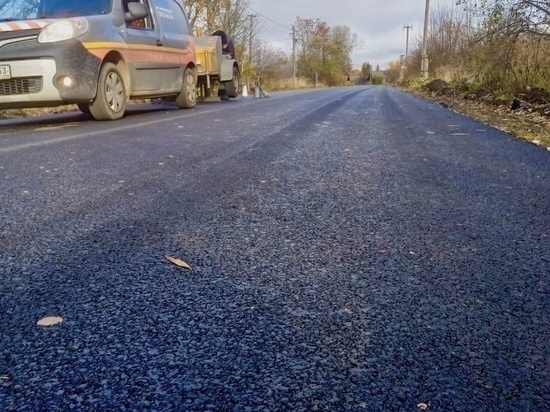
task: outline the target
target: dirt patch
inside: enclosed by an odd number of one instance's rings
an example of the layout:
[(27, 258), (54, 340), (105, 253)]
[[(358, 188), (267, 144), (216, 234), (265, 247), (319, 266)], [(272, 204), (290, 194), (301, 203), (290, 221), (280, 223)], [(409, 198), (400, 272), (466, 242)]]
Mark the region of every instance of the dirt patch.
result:
[(435, 80), (418, 89), (406, 88), (405, 90), (429, 100), (435, 101), (447, 108), (474, 118), (503, 131), (517, 138), (529, 141), (535, 144), (545, 147), (550, 151), (550, 105), (548, 101), (548, 92), (542, 89), (533, 89), (517, 93), (510, 99), (499, 97), (497, 93), (481, 89), (474, 92), (468, 92), (458, 86), (453, 87), (442, 81)]
[(426, 90), (433, 93), (443, 94), (447, 94), (450, 90), (450, 85), (446, 82), (440, 79), (436, 79), (431, 81), (424, 86), (425, 90)]
[(77, 107), (73, 105), (66, 105), (68, 106), (63, 106), (48, 108), (21, 109), (9, 109), (0, 111), (0, 119), (8, 119), (23, 118), (55, 114), (78, 111)]
[[(64, 105), (52, 107), (39, 108), (19, 109), (9, 109), (0, 111), (0, 119), (8, 119), (23, 118), (47, 115), (57, 114), (71, 112), (80, 112), (77, 106), (72, 104)], [(141, 104), (150, 102), (150, 100), (143, 100), (132, 100), (128, 102), (128, 106), (135, 104)]]

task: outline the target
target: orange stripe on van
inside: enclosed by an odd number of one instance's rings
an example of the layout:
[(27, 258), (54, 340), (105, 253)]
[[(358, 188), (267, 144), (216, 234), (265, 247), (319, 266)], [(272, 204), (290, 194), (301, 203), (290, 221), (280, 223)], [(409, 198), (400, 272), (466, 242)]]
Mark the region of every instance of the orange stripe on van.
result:
[(21, 26), (19, 26), (17, 22), (6, 22), (5, 24), (13, 31), (21, 30), (22, 29)]
[[(193, 62), (192, 53), (182, 53), (181, 51), (177, 53), (164, 51), (160, 48), (133, 49), (125, 48), (126, 49), (119, 48), (115, 48), (122, 55), (124, 60), (128, 63), (156, 63), (169, 64), (186, 65), (189, 63)], [(87, 50), (102, 60), (109, 52), (113, 51), (113, 48), (92, 48)]]
[(92, 54), (103, 60), (108, 53), (112, 51), (116, 51), (122, 55), (124, 60), (128, 63), (153, 63), (186, 65), (194, 61), (194, 42), (191, 40), (190, 45), (187, 49), (181, 49), (165, 47), (159, 47), (154, 45), (136, 44), (128, 44), (121, 42), (87, 42), (83, 43), (84, 47)]
[(187, 54), (191, 53), (192, 49), (191, 47), (184, 49), (165, 47), (160, 47), (155, 45), (137, 44), (128, 44), (121, 42), (83, 42), (83, 46), (91, 52), (96, 49), (105, 49), (109, 48), (113, 50), (129, 49), (132, 50), (147, 50), (153, 52), (164, 52), (180, 54)]
[(29, 25), (31, 28), (36, 29), (44, 27), (45, 26), (37, 23), (38, 22), (32, 21), (26, 21), (25, 23)]
[(35, 29), (39, 29), (44, 27), (55, 20), (51, 19), (35, 19), (33, 20), (26, 20), (7, 22), (0, 23), (0, 32), (18, 31), (23, 30), (30, 28)]

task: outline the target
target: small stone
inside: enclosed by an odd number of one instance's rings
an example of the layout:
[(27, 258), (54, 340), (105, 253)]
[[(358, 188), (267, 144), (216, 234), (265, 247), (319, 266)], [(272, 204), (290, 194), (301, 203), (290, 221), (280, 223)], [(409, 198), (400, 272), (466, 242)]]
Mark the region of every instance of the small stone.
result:
[(58, 316), (48, 316), (38, 320), (37, 325), (46, 327), (53, 326), (57, 325), (63, 322), (63, 318), (62, 318)]

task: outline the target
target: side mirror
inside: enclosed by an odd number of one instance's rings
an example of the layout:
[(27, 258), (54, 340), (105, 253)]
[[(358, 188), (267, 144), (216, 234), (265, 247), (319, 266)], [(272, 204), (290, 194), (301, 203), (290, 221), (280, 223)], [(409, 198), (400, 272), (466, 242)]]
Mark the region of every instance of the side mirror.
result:
[(128, 11), (125, 15), (125, 20), (127, 22), (148, 17), (149, 13), (147, 8), (144, 4), (137, 2), (129, 2), (128, 5)]

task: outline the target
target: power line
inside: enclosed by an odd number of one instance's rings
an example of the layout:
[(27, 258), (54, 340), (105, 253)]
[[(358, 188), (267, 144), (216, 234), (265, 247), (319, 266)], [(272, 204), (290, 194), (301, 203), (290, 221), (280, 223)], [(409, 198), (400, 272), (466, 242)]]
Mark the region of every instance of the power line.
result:
[(292, 28), (284, 25), (268, 17), (249, 6), (247, 6), (248, 9), (267, 20), (274, 24), (275, 24), (288, 30), (292, 30)]
[(409, 18), (409, 21), (411, 21), (414, 15), (415, 15), (420, 2), (420, 0), (416, 0), (415, 2)]
[[(412, 26), (404, 26), (402, 32), (402, 48), (404, 44), (404, 46), (403, 57), (407, 54), (408, 54), (409, 38), (409, 30), (412, 30)], [(413, 16), (415, 15), (420, 2), (420, 0), (415, 0), (414, 4), (411, 11), (408, 21), (412, 21), (413, 20)], [(405, 36), (405, 32), (406, 30), (406, 34)]]
[(275, 40), (261, 40), (261, 43), (274, 43), (290, 41), (294, 40), (290, 37), (287, 38)]

